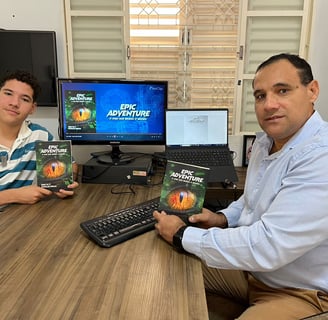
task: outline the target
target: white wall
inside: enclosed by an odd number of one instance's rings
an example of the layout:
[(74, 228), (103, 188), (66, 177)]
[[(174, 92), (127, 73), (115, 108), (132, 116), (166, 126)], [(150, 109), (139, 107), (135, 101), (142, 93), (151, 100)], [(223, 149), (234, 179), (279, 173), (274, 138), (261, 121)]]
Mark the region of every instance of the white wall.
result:
[(314, 0), (314, 15), (309, 52), (309, 62), (311, 63), (314, 75), (315, 78), (319, 81), (320, 87), (320, 94), (318, 99), (315, 105), (317, 109), (326, 121), (328, 121), (328, 79), (327, 75), (328, 71), (328, 44), (327, 37), (326, 33), (328, 29), (328, 21), (327, 17), (328, 9), (328, 0)]
[[(6, 1), (2, 0), (0, 14), (0, 28), (9, 29), (51, 30), (56, 31), (58, 63), (59, 77), (67, 77), (67, 69), (64, 11), (63, 0), (12, 0)], [(309, 60), (313, 67), (314, 75), (320, 82), (321, 90), (321, 94), (317, 104), (317, 108), (323, 115), (326, 120), (328, 120), (328, 87), (326, 73), (328, 70), (328, 43), (325, 38), (324, 34), (328, 28), (328, 20), (325, 15), (328, 11), (328, 0), (314, 0), (315, 8), (312, 34), (309, 51)], [(57, 108), (52, 107), (39, 107), (37, 112), (31, 119), (45, 126), (57, 137), (58, 125), (58, 113)], [(86, 161), (90, 158), (89, 154), (93, 151), (104, 150), (105, 146), (74, 146), (73, 150), (74, 156), (78, 162), (82, 163)], [(241, 165), (242, 151), (242, 137), (230, 137), (230, 148), (237, 152), (236, 165)], [(137, 148), (126, 147), (122, 150), (136, 150), (143, 152), (161, 151), (162, 147), (149, 147)], [(1, 50), (6, 49), (2, 47)]]

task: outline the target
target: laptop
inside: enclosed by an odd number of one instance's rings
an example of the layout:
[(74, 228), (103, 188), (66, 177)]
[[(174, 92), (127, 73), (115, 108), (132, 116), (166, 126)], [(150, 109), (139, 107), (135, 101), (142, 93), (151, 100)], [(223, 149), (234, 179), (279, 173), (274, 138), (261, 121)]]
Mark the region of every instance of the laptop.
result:
[[(231, 154), (228, 145), (228, 109), (167, 109), (165, 118), (166, 122), (166, 138), (165, 155), (166, 159), (181, 162), (189, 163), (211, 168), (208, 182), (237, 182), (238, 179)], [(204, 154), (209, 154), (212, 159), (207, 159)]]

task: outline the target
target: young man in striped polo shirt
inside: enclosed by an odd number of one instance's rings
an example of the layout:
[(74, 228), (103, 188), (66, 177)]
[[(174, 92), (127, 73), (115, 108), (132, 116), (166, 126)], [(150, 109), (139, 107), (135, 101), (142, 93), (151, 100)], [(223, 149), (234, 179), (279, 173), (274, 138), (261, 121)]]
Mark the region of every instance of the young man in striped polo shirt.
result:
[[(53, 139), (51, 133), (43, 127), (26, 120), (28, 116), (35, 112), (37, 105), (36, 101), (40, 92), (40, 87), (35, 77), (29, 73), (24, 71), (17, 71), (6, 75), (0, 82), (0, 206), (13, 203), (28, 204), (33, 204), (44, 198), (53, 194), (52, 191), (39, 187), (35, 184), (36, 178), (35, 143), (38, 140), (48, 141)], [(60, 190), (54, 193), (60, 198), (65, 198), (74, 194), (73, 189), (77, 187), (79, 183), (75, 182), (67, 187), (71, 190)]]

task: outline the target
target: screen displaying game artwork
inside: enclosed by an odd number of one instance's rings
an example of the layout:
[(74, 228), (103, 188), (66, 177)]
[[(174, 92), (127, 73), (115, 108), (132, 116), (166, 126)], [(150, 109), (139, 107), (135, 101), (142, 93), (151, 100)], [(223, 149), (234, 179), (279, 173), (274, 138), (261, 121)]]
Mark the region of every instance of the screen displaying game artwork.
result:
[(165, 144), (165, 111), (167, 107), (167, 95), (168, 85), (167, 81), (143, 81), (121, 80), (69, 79), (58, 79), (59, 111), (60, 124), (59, 133), (61, 139), (71, 140), (73, 144), (109, 144), (119, 152), (119, 146), (127, 144), (142, 145), (153, 145)]

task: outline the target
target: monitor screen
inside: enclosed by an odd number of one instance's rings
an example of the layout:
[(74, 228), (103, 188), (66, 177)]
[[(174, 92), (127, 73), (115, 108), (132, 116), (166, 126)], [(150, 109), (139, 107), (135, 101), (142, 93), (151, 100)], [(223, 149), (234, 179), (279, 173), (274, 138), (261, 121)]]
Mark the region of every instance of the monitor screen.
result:
[(83, 144), (91, 145), (104, 144), (113, 146), (110, 157), (115, 159), (108, 159), (108, 162), (118, 162), (121, 154), (119, 145), (165, 145), (165, 111), (167, 107), (167, 101), (168, 81), (153, 81), (89, 79), (58, 79), (59, 124), (59, 135), (61, 139), (71, 140), (73, 144)]
[(0, 43), (2, 44), (2, 48), (0, 51), (0, 76), (2, 77), (5, 73), (20, 70), (29, 71), (37, 78), (41, 88), (41, 92), (37, 100), (38, 106), (57, 106), (56, 79), (58, 76), (56, 44), (56, 36), (54, 31), (7, 30), (0, 30)]

